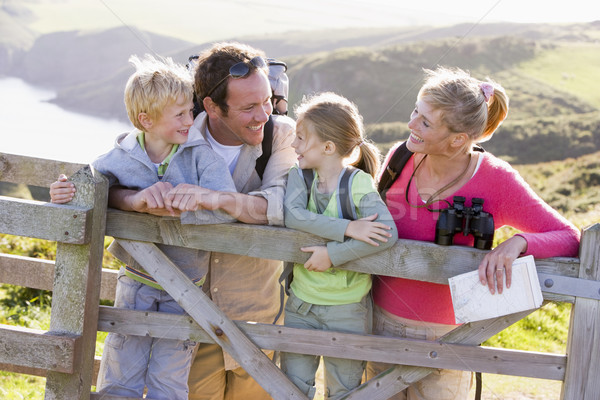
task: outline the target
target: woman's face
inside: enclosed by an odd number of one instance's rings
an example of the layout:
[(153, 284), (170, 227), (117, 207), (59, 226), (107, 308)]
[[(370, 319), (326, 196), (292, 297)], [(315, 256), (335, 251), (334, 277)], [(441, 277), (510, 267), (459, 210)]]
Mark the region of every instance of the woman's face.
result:
[(411, 114), (411, 119), (408, 125), (410, 131), (410, 135), (407, 141), (407, 146), (410, 151), (427, 154), (435, 154), (447, 150), (449, 141), (452, 134), (442, 122), (442, 112), (433, 108), (423, 99), (419, 99), (416, 104), (415, 108)]

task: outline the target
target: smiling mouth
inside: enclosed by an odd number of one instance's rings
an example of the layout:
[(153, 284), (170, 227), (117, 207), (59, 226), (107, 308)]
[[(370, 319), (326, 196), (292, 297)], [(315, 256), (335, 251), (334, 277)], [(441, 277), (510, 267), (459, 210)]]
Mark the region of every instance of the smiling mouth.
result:
[(424, 141), (424, 140), (415, 134), (411, 131), (410, 138), (410, 140), (416, 143), (423, 143)]

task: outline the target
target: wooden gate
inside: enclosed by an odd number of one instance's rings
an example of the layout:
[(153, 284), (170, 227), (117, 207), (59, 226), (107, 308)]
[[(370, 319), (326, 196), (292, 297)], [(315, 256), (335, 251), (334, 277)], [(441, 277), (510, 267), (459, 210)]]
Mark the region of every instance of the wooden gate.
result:
[[(0, 330), (0, 369), (47, 376), (46, 399), (78, 399), (100, 397), (91, 392), (96, 330), (216, 343), (223, 347), (276, 399), (305, 398), (264, 354), (262, 349), (351, 358), (401, 364), (353, 391), (346, 398), (384, 399), (424, 377), (434, 368), (447, 368), (532, 377), (563, 381), (562, 399), (600, 399), (596, 358), (600, 336), (599, 307), (600, 293), (598, 224), (584, 230), (579, 259), (561, 258), (535, 260), (545, 300), (573, 302), (567, 354), (550, 354), (481, 347), (479, 344), (525, 316), (528, 312), (463, 325), (437, 341), (429, 341), (327, 332), (304, 331), (280, 326), (231, 321), (152, 244), (159, 243), (287, 261), (304, 262), (308, 256), (299, 250), (300, 246), (323, 244), (323, 240), (312, 235), (283, 228), (237, 224), (202, 226), (181, 225), (177, 219), (106, 209), (106, 181), (87, 166), (74, 176), (78, 189), (76, 200), (65, 206), (0, 197), (0, 232), (58, 241), (57, 260), (53, 263), (30, 259), (0, 256), (0, 282), (22, 285), (35, 280), (34, 287), (54, 290), (50, 331), (40, 332), (5, 325)], [(400, 239), (392, 249), (346, 264), (347, 269), (447, 284), (448, 277), (475, 269), (486, 252), (466, 247), (442, 247), (434, 244)], [(148, 270), (155, 278), (188, 312), (189, 316), (142, 312), (97, 306), (100, 295), (108, 296), (115, 284), (106, 280), (100, 285), (100, 275), (114, 279), (114, 273), (100, 271), (104, 234), (116, 238), (111, 250), (117, 253), (126, 251)], [(0, 153), (0, 180), (46, 186), (61, 172), (69, 173), (80, 166)], [(36, 278), (21, 274), (24, 267), (35, 272)], [(48, 283), (47, 274), (54, 274), (53, 284)]]

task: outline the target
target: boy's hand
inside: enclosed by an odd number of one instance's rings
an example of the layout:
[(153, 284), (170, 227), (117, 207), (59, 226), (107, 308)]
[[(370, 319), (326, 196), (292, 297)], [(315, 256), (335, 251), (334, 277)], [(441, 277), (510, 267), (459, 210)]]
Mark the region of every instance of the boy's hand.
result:
[(168, 208), (176, 209), (182, 211), (195, 211), (199, 209), (215, 210), (219, 208), (218, 199), (219, 193), (215, 191), (203, 188), (202, 187), (190, 184), (180, 184), (166, 194), (165, 203)]
[(306, 252), (312, 252), (311, 256), (304, 264), (304, 266), (307, 270), (312, 271), (323, 272), (330, 268), (332, 264), (326, 248), (325, 246), (310, 246), (301, 248), (301, 251)]
[(67, 175), (61, 174), (56, 181), (51, 184), (49, 192), (51, 199), (51, 203), (62, 204), (67, 203), (72, 200), (76, 190), (75, 186), (72, 182), (68, 182)]
[(379, 243), (375, 242), (374, 239), (378, 240), (382, 242), (387, 242), (387, 238), (393, 236), (388, 231), (392, 229), (389, 226), (379, 222), (372, 222), (377, 218), (377, 214), (372, 215), (350, 222), (347, 227), (345, 232), (345, 236), (359, 240), (374, 246), (379, 246)]
[(169, 182), (158, 182), (153, 185), (138, 192), (132, 192), (128, 197), (127, 201), (131, 209), (138, 212), (148, 213), (161, 216), (168, 215), (174, 216), (177, 214), (175, 210), (167, 206), (164, 200), (167, 194), (173, 187)]

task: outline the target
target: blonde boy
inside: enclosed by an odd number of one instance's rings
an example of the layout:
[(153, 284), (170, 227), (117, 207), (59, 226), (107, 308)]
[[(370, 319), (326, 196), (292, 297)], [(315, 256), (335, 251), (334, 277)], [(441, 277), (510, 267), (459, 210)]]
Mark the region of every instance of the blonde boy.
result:
[[(218, 191), (235, 192), (235, 187), (224, 160), (214, 152), (199, 133), (190, 135), (190, 128), (193, 122), (193, 81), (189, 71), (169, 59), (159, 59), (148, 55), (143, 59), (133, 56), (129, 59), (136, 69), (129, 79), (125, 89), (125, 104), (129, 118), (136, 129), (117, 137), (114, 149), (95, 160), (92, 165), (109, 178), (109, 186), (130, 189), (127, 200), (118, 204), (122, 209), (133, 210), (139, 203), (155, 208), (163, 208), (168, 191), (179, 185), (192, 185)], [(97, 386), (99, 393), (130, 397), (142, 398), (146, 387), (148, 399), (188, 399), (187, 381), (195, 342), (109, 333), (106, 339)], [(163, 290), (157, 282), (138, 265), (127, 265), (119, 271), (115, 307), (180, 314), (185, 312), (168, 293)], [(190, 249), (159, 246), (164, 253), (177, 264), (184, 273), (199, 286), (203, 284), (209, 253)], [(236, 220), (223, 212), (200, 211), (181, 212), (182, 223), (207, 223), (230, 222)], [(72, 199), (75, 189), (64, 175), (50, 187), (52, 203), (66, 203)], [(179, 210), (167, 210), (172, 215), (179, 214)], [(114, 205), (109, 194), (109, 207)]]

